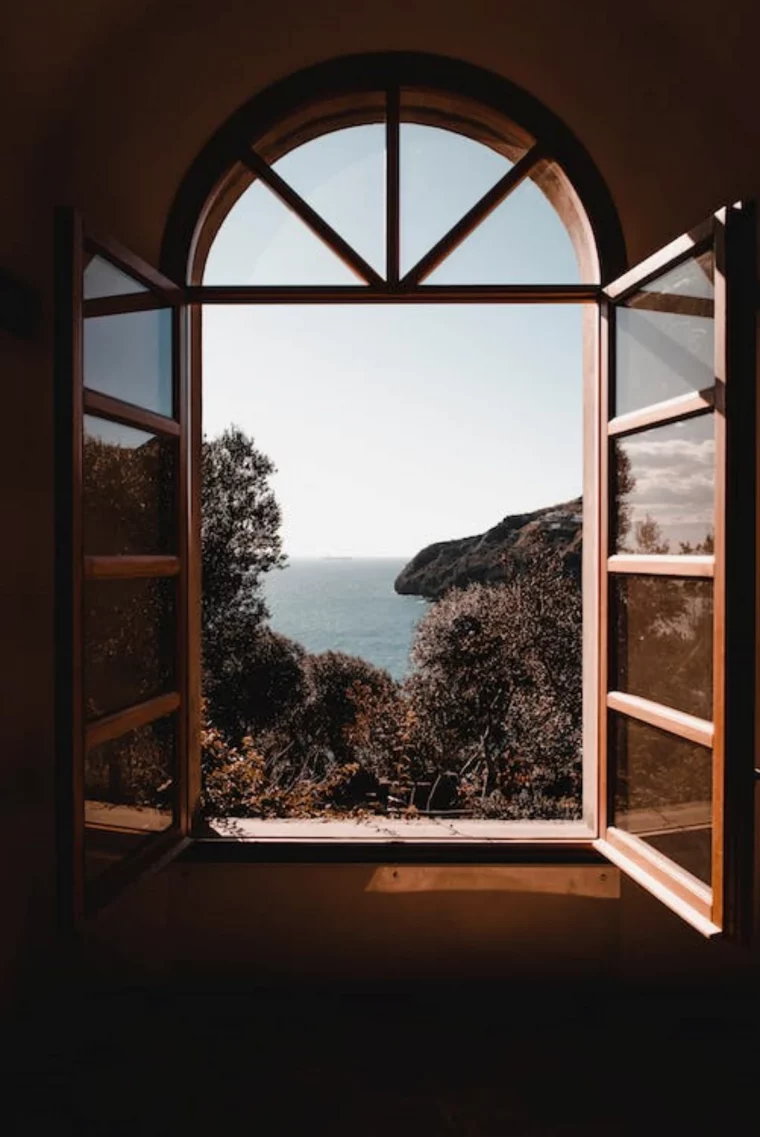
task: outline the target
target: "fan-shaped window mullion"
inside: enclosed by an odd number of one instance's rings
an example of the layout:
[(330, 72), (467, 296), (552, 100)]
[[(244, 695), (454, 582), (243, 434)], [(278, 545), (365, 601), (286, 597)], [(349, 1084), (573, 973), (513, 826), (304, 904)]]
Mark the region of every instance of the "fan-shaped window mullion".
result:
[(243, 154), (243, 160), (249, 167), (278, 197), (290, 209), (311, 229), (360, 280), (372, 285), (382, 285), (382, 277), (323, 219), (280, 175), (252, 150)]

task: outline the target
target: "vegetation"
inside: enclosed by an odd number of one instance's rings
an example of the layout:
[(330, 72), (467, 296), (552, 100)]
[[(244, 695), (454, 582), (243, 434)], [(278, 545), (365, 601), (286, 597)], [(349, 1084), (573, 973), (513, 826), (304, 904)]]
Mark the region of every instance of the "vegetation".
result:
[[(412, 673), (402, 682), (363, 660), (334, 651), (314, 655), (271, 629), (263, 591), (264, 575), (284, 565), (280, 535), (281, 515), (269, 482), (274, 466), (238, 428), (204, 444), (202, 493), (204, 721), (202, 739), (203, 809), (208, 817), (279, 817), (452, 814), (484, 818), (576, 819), (581, 808), (581, 599), (578, 575), (579, 540), (570, 526), (565, 543), (542, 542), (531, 514), (528, 528), (511, 526), (509, 539), (527, 555), (503, 558), (500, 576), (443, 590), (417, 626), (412, 647)], [(666, 599), (660, 579), (637, 579), (615, 603), (619, 643), (629, 645), (617, 662), (628, 689), (700, 713), (705, 696), (704, 645), (709, 638), (710, 598), (694, 592), (695, 582), (669, 581)], [(92, 672), (87, 682), (94, 717), (127, 700), (129, 684), (144, 698), (167, 681), (172, 649), (149, 635), (167, 605), (156, 593), (137, 590), (115, 608), (93, 592)], [(149, 504), (169, 465), (152, 440), (133, 450), (92, 439), (91, 517), (108, 532), (129, 532), (129, 543), (140, 543)], [(118, 753), (94, 752), (87, 764), (88, 796), (108, 802), (164, 805), (170, 798), (170, 761), (136, 735)], [(622, 747), (617, 790), (620, 808), (646, 808), (654, 791), (637, 753), (630, 753), (631, 779)], [(617, 527), (641, 548), (660, 552), (664, 541), (650, 518), (634, 527), (621, 508)], [(681, 783), (654, 794), (688, 801), (697, 771), (680, 770)], [(654, 670), (665, 685), (660, 693), (646, 690)], [(630, 491), (630, 476), (622, 470), (619, 490)]]
[(542, 548), (534, 535), (530, 558), (520, 558), (520, 569), (498, 584), (475, 584), (448, 590), (430, 609), (417, 627), (412, 653), (413, 672), (403, 683), (363, 660), (334, 651), (310, 656), (297, 644), (271, 631), (261, 589), (264, 574), (282, 564), (279, 536), (280, 515), (267, 481), (273, 467), (238, 430), (204, 445), (204, 688), (206, 719), (203, 737), (204, 810), (210, 816), (267, 817), (388, 813), (455, 812), (477, 817), (562, 818), (579, 816), (581, 783), (581, 607), (576, 565), (569, 563), (565, 549)]

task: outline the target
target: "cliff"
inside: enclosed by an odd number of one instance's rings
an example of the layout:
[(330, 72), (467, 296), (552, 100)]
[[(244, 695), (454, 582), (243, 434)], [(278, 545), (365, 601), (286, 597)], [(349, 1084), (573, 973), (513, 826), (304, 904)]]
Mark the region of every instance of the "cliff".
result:
[(404, 567), (394, 583), (396, 593), (436, 599), (452, 587), (464, 587), (472, 582), (487, 583), (503, 581), (509, 565), (519, 569), (520, 561), (527, 559), (540, 547), (548, 545), (562, 556), (569, 570), (579, 578), (582, 534), (582, 498), (577, 498), (569, 502), (544, 508), (533, 512), (508, 516), (484, 534), (436, 543), (424, 548)]

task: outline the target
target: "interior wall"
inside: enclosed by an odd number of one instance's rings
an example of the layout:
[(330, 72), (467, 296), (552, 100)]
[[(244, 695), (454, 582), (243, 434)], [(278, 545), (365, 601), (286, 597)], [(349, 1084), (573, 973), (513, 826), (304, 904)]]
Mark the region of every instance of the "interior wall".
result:
[[(4, 733), (0, 769), (0, 863), (2, 867), (4, 934), (0, 939), (0, 995), (9, 995), (27, 971), (36, 978), (53, 926), (53, 714), (52, 221), (54, 205), (67, 202), (82, 210), (92, 226), (110, 232), (148, 259), (156, 260), (170, 204), (184, 173), (208, 137), (231, 112), (265, 86), (307, 65), (344, 54), (380, 50), (424, 51), (453, 56), (501, 73), (547, 104), (580, 138), (606, 178), (620, 214), (631, 262), (637, 260), (729, 200), (760, 196), (760, 158), (755, 77), (760, 10), (752, 0), (725, 0), (718, 11), (706, 0), (640, 0), (634, 8), (596, 0), (571, 5), (565, 0), (473, 0), (465, 6), (446, 0), (323, 0), (318, 11), (302, 0), (265, 5), (254, 0), (133, 0), (104, 4), (99, 0), (40, 1), (5, 14), (0, 109), (5, 160), (0, 185), (0, 267), (37, 287), (44, 303), (42, 327), (32, 343), (0, 337), (0, 369), (5, 381), (6, 430), (0, 460), (0, 524), (8, 545), (0, 566), (6, 665), (2, 684)], [(659, 955), (673, 922), (632, 886), (624, 887), (617, 924), (599, 932), (621, 956), (644, 937)], [(312, 932), (306, 896), (323, 869), (289, 876), (286, 894), (303, 900), (303, 925), (294, 920), (289, 933), (308, 946)], [(429, 926), (456, 957), (457, 898), (452, 893), (446, 909)], [(711, 969), (715, 953), (680, 927), (701, 966)], [(272, 905), (256, 930), (262, 942), (275, 933), (278, 907)], [(508, 949), (510, 930), (507, 924), (492, 933)], [(171, 889), (173, 922), (182, 890)], [(255, 892), (262, 877), (247, 874)]]

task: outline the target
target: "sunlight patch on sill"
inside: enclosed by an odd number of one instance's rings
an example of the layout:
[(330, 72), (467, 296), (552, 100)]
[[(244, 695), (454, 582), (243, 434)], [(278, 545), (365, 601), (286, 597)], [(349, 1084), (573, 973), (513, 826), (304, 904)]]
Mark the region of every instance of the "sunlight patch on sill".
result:
[(563, 842), (591, 842), (597, 835), (582, 821), (501, 821), (436, 818), (414, 819), (391, 819), (378, 817), (358, 819), (273, 819), (237, 818), (213, 819), (206, 822), (207, 835), (231, 840), (265, 842), (324, 842), (415, 843), (446, 842), (489, 843), (549, 841)]

